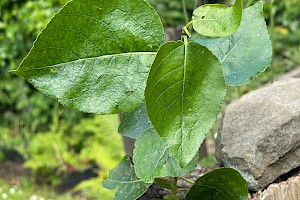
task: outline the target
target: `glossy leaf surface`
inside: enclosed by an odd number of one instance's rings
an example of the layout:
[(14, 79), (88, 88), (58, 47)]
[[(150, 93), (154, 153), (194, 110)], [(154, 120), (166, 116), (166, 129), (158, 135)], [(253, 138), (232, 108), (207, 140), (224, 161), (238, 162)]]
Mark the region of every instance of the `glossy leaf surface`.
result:
[(189, 43), (185, 44), (180, 42), (169, 42), (164, 44), (160, 49), (151, 68), (147, 83), (145, 94), (148, 114), (153, 126), (166, 143), (170, 152), (179, 162), (181, 167), (186, 166), (193, 158), (208, 131), (212, 126), (221, 107), (226, 91), (222, 69), (221, 65), (218, 60), (207, 48), (195, 43)]
[(134, 154), (133, 158), (135, 166), (136, 175), (142, 180), (147, 183), (153, 183), (155, 178), (157, 177), (172, 176), (176, 177), (185, 175), (192, 171), (196, 167), (198, 159), (198, 153), (195, 157), (195, 153), (193, 160), (184, 168), (180, 167), (179, 163), (172, 155), (169, 151), (167, 145), (152, 127), (143, 133), (137, 140), (135, 144)]
[(146, 130), (152, 127), (152, 125), (148, 116), (147, 113), (145, 104), (142, 104), (142, 105), (135, 110), (136, 111), (125, 113), (123, 114), (123, 118), (121, 123), (119, 126), (119, 133), (123, 135), (124, 136), (136, 139)]
[(163, 28), (159, 17), (151, 6), (143, 0), (113, 0), (109, 1), (99, 0), (72, 0), (60, 12), (53, 17), (51, 21), (38, 37), (33, 47), (18, 69), (12, 73), (25, 77), (40, 91), (57, 99), (61, 103), (84, 112), (103, 114), (131, 111), (142, 103), (144, 99), (144, 90), (149, 69), (155, 57), (157, 49), (164, 41)]
[(114, 200), (129, 200), (136, 199), (139, 197), (148, 189), (149, 185), (138, 179), (135, 174), (134, 168), (129, 158), (127, 156), (123, 158), (123, 159), (115, 168), (110, 171), (109, 177), (107, 180), (103, 181), (103, 185), (105, 188), (112, 189), (118, 188), (118, 191), (116, 193)]
[(235, 170), (231, 168), (220, 168), (212, 171), (200, 177), (190, 189), (186, 196), (187, 200), (203, 199), (208, 200), (246, 200), (248, 196), (248, 187), (246, 182), (240, 174)]
[(231, 86), (246, 84), (257, 75), (262, 72), (270, 65), (272, 56), (272, 46), (267, 29), (266, 23), (263, 16), (263, 3), (259, 1), (251, 7), (244, 9), (242, 21), (238, 30), (231, 36), (223, 38), (215, 38), (215, 39), (196, 37), (191, 39), (191, 41), (196, 42), (207, 47), (209, 49), (216, 55), (222, 64), (226, 81), (226, 85)]
[(242, 4), (242, 0), (237, 0), (233, 6), (229, 7), (225, 5), (217, 4), (209, 4), (203, 5), (194, 10), (193, 15), (193, 27), (196, 32), (202, 35), (210, 37), (225, 37), (230, 35), (234, 33), (238, 28), (240, 24), (242, 16), (242, 11), (243, 7)]

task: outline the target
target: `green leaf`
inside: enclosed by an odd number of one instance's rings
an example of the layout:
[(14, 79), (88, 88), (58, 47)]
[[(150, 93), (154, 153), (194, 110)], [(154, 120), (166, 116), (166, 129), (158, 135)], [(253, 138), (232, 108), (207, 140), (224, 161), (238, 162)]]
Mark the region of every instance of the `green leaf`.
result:
[(246, 182), (240, 174), (235, 170), (231, 168), (220, 168), (212, 171), (200, 177), (190, 189), (186, 196), (187, 200), (203, 199), (208, 200), (246, 200), (248, 195), (248, 187)]
[(196, 42), (207, 47), (209, 49), (216, 55), (222, 64), (226, 82), (226, 85), (231, 86), (246, 84), (257, 75), (262, 72), (270, 65), (272, 56), (272, 45), (268, 33), (266, 23), (263, 16), (263, 3), (260, 1), (252, 6), (244, 10), (241, 24), (237, 32), (230, 36), (225, 38), (217, 38), (213, 39), (196, 37), (191, 39), (190, 41)]
[(134, 111), (133, 112), (125, 113), (123, 114), (123, 118), (121, 123), (119, 126), (119, 133), (123, 135), (124, 136), (136, 139), (147, 129), (152, 127), (152, 125), (148, 116), (147, 113), (145, 104), (142, 104), (141, 106)]
[(150, 128), (143, 133), (137, 140), (135, 144), (134, 154), (133, 159), (135, 166), (136, 175), (142, 180), (147, 183), (153, 183), (155, 178), (159, 177), (172, 176), (174, 177), (183, 176), (190, 172), (196, 167), (198, 159), (198, 153), (193, 155), (193, 160), (184, 168), (180, 167), (179, 163), (172, 155), (169, 151), (166, 144), (153, 128)]
[(74, 0), (65, 5), (62, 10), (53, 17), (51, 21), (38, 37), (33, 47), (18, 69), (12, 73), (25, 77), (40, 91), (57, 99), (61, 103), (84, 112), (103, 114), (131, 111), (138, 107), (144, 100), (144, 91), (149, 70), (159, 47), (164, 41), (163, 28), (159, 17), (151, 6), (143, 0), (113, 0), (109, 1), (97, 0)]
[(233, 6), (229, 7), (225, 5), (217, 4), (209, 4), (201, 6), (194, 10), (193, 15), (193, 27), (196, 32), (202, 35), (212, 37), (225, 37), (230, 35), (234, 33), (238, 28), (240, 24), (242, 16), (242, 11), (243, 7), (242, 4), (242, 0), (237, 0)]
[(145, 183), (137, 178), (135, 174), (133, 165), (132, 165), (129, 157), (125, 156), (121, 162), (112, 170), (110, 172), (109, 177), (107, 180), (103, 181), (103, 187), (110, 189), (114, 189), (118, 186), (118, 190), (115, 196), (114, 200), (129, 200), (136, 199), (142, 195), (148, 188), (150, 185)]
[(160, 49), (151, 68), (148, 79), (145, 94), (147, 111), (150, 119), (155, 129), (164, 140), (173, 156), (179, 161), (181, 167), (186, 166), (193, 158), (208, 131), (212, 127), (219, 112), (226, 92), (225, 84), (221, 65), (218, 60), (207, 48), (193, 42), (185, 44), (180, 42), (169, 42), (164, 44)]

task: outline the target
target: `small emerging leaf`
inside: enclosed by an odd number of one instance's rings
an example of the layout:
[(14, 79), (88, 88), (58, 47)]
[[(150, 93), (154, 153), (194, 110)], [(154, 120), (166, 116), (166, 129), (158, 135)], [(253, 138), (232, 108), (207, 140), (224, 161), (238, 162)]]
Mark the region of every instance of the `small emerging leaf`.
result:
[(249, 83), (251, 79), (263, 71), (270, 65), (272, 56), (272, 46), (265, 21), (263, 15), (263, 2), (259, 1), (251, 7), (244, 9), (242, 20), (239, 29), (231, 36), (223, 38), (213, 38), (215, 39), (196, 37), (191, 39), (190, 41), (196, 42), (207, 47), (209, 49), (216, 55), (222, 64), (225, 77), (226, 85), (233, 86)]
[(225, 5), (217, 4), (209, 4), (201, 6), (194, 10), (193, 15), (193, 27), (196, 32), (202, 35), (210, 37), (225, 37), (230, 35), (234, 33), (238, 28), (240, 24), (242, 16), (242, 0), (237, 0), (233, 6), (229, 7)]
[(173, 178), (167, 177), (157, 177), (156, 179), (155, 177), (154, 184), (155, 184), (162, 188), (163, 188), (167, 189), (172, 190), (172, 181), (171, 179)]
[(186, 166), (193, 158), (204, 139), (207, 133), (215, 121), (216, 117), (220, 110), (226, 91), (224, 79), (221, 65), (216, 57), (206, 48), (193, 42), (185, 44), (180, 42), (169, 42), (164, 44), (160, 49), (151, 68), (147, 83), (145, 94), (147, 111), (150, 119), (154, 127), (158, 133), (163, 139), (171, 153), (180, 163), (181, 168)]
[(186, 196), (187, 200), (205, 199), (208, 200), (246, 200), (248, 196), (248, 188), (247, 183), (239, 173), (235, 170), (231, 168), (219, 168), (221, 169), (216, 169), (200, 177), (190, 189)]
[(142, 104), (141, 106), (134, 111), (133, 112), (125, 113), (123, 114), (123, 118), (121, 123), (119, 126), (119, 133), (123, 135), (124, 136), (136, 139), (147, 129), (152, 127), (152, 125), (148, 116), (147, 113), (145, 104)]
[(118, 190), (115, 196), (114, 200), (131, 200), (136, 199), (142, 195), (148, 188), (150, 185), (145, 183), (137, 178), (135, 174), (134, 168), (129, 158), (127, 156), (123, 158), (123, 159), (114, 169), (110, 171), (109, 177), (107, 180), (103, 181), (103, 186), (106, 188), (110, 189), (114, 189), (118, 186)]
[(167, 146), (161, 138), (153, 128), (150, 128), (143, 133), (137, 140), (135, 144), (134, 154), (133, 158), (135, 166), (136, 175), (142, 180), (147, 183), (153, 183), (155, 178), (159, 177), (172, 176), (174, 177), (183, 176), (187, 174), (193, 170), (197, 164), (198, 158), (198, 154), (194, 155), (193, 160), (184, 168), (180, 167), (179, 163), (170, 153)]
[(144, 100), (144, 91), (149, 70), (159, 47), (164, 41), (163, 28), (159, 17), (151, 6), (143, 0), (112, 0), (108, 1), (98, 0), (72, 0), (60, 12), (55, 15), (47, 26), (38, 37), (29, 53), (17, 70), (11, 72), (24, 77), (39, 90), (45, 94), (57, 99), (63, 104), (84, 112), (102, 114), (107, 114), (131, 111), (139, 106)]
[(166, 195), (165, 197), (164, 195), (164, 200), (179, 200), (184, 199), (182, 197), (175, 195)]

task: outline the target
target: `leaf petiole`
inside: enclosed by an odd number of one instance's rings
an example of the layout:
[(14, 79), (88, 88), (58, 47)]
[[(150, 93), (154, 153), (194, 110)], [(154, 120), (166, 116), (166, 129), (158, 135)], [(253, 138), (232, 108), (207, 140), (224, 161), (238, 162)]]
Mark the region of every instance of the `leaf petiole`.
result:
[(182, 35), (188, 35), (186, 36), (191, 37), (191, 34), (188, 29), (194, 22), (194, 20), (193, 20), (191, 21), (187, 24), (187, 25), (183, 27), (182, 31)]
[(177, 177), (173, 177), (172, 180), (171, 190), (171, 194), (175, 196), (177, 193)]
[(188, 23), (187, 24), (185, 27), (188, 29), (195, 21), (196, 20), (193, 20)]
[(195, 181), (194, 183), (193, 181), (181, 176), (179, 178), (185, 181), (186, 182), (190, 183), (190, 184), (194, 185)]

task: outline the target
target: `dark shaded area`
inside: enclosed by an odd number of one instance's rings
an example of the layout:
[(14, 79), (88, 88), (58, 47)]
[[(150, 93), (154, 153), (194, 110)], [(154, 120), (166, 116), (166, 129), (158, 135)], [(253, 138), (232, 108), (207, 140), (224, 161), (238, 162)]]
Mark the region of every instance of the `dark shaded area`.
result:
[(296, 168), (289, 172), (285, 174), (284, 174), (278, 178), (278, 179), (273, 182), (275, 183), (280, 183), (280, 182), (288, 180), (290, 177), (295, 176), (300, 174), (300, 167)]
[(23, 157), (18, 151), (14, 149), (9, 149), (6, 148), (2, 149), (3, 156), (3, 160), (8, 161), (19, 163), (23, 163), (25, 161)]
[(147, 193), (145, 193), (137, 200), (149, 200), (149, 199), (153, 200), (164, 199), (162, 198), (166, 195), (170, 195), (171, 193), (171, 191), (162, 188), (157, 185), (154, 185), (154, 184), (150, 186), (146, 192)]
[[(7, 160), (0, 162), (0, 175), (1, 179), (5, 179), (11, 183), (17, 185), (19, 185), (24, 177), (31, 177), (31, 172), (24, 168), (22, 158), (19, 154), (13, 151), (7, 151), (7, 155), (11, 155), (14, 157), (11, 157)], [(55, 190), (60, 193), (66, 192), (72, 189), (79, 183), (82, 181), (97, 177), (99, 174), (95, 172), (101, 168), (96, 164), (92, 164), (91, 166), (85, 169), (81, 170), (74, 171), (61, 173), (60, 178), (60, 182), (59, 186), (55, 187)], [(46, 172), (43, 177), (43, 172), (40, 172), (38, 177), (35, 178), (36, 184), (52, 184), (48, 177)], [(54, 174), (56, 169), (51, 169)]]
[(88, 168), (83, 170), (75, 171), (74, 171), (70, 173), (62, 174), (61, 177), (60, 185), (57, 187), (57, 191), (61, 193), (65, 192), (72, 189), (73, 188), (82, 181), (87, 180), (91, 178), (94, 178), (98, 176), (98, 175), (99, 174), (94, 171), (101, 168), (98, 165), (94, 164), (93, 164)]
[[(152, 200), (157, 200), (165, 198), (163, 197), (171, 194), (171, 191), (168, 189), (163, 188), (155, 184), (152, 184), (148, 189), (139, 199), (140, 200), (147, 200), (151, 199)], [(212, 170), (220, 167), (220, 164), (218, 163), (216, 164), (210, 168), (203, 168), (198, 166), (189, 174), (185, 176), (183, 176), (187, 179), (195, 182), (199, 177)], [(177, 194), (180, 195), (181, 199), (185, 199), (184, 197), (186, 193), (192, 185), (189, 183), (179, 178), (178, 177), (177, 185), (178, 187)]]
[(1, 162), (0, 163), (0, 177), (9, 181), (13, 184), (17, 184), (16, 185), (20, 184), (21, 178), (25, 176), (28, 176), (29, 174), (28, 169), (27, 171), (24, 167), (23, 169), (22, 163), (18, 162), (7, 161), (3, 161)]

